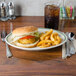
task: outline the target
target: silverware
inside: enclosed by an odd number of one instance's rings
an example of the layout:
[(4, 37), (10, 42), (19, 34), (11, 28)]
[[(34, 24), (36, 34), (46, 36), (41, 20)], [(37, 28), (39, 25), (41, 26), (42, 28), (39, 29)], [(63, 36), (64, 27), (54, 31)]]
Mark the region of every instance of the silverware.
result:
[(12, 56), (12, 54), (6, 42), (5, 41), (5, 36), (6, 38), (7, 33), (4, 28), (1, 33), (1, 38), (3, 42), (5, 42), (6, 45), (6, 54), (7, 58), (13, 57)]
[(62, 45), (62, 59), (64, 59), (68, 57), (69, 56), (70, 58), (71, 54), (75, 54), (76, 53), (75, 48), (73, 42), (75, 38), (75, 37), (74, 33), (70, 32), (71, 33), (67, 32), (65, 33), (68, 39), (66, 43)]
[[(66, 44), (66, 57), (71, 56), (70, 51), (70, 45), (69, 38), (65, 44)], [(67, 37), (68, 39), (68, 32), (65, 33)]]
[(65, 42), (62, 46), (62, 59), (65, 59), (66, 57), (66, 49)]
[(70, 44), (70, 52), (71, 54), (75, 54), (76, 52), (75, 53), (75, 48), (73, 42), (75, 38), (75, 34), (71, 32), (72, 33), (68, 33), (68, 36)]
[(65, 59), (67, 56), (66, 44), (65, 42), (62, 46), (62, 59)]

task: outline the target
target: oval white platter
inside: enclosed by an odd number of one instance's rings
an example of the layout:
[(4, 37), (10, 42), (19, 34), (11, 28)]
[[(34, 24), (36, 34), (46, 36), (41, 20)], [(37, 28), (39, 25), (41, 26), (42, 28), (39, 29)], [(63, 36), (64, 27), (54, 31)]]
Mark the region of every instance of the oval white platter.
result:
[[(62, 40), (62, 42), (61, 43), (57, 45), (44, 48), (36, 47), (31, 48), (27, 48), (19, 47), (15, 45), (10, 43), (9, 38), (11, 38), (11, 33), (8, 34), (5, 39), (6, 43), (11, 46), (18, 49), (29, 51), (38, 51), (50, 49), (55, 48), (62, 45), (67, 41), (67, 37), (64, 33), (53, 29), (53, 32), (57, 32), (61, 38)], [(43, 28), (38, 28), (38, 31), (41, 32), (49, 31), (51, 29)]]

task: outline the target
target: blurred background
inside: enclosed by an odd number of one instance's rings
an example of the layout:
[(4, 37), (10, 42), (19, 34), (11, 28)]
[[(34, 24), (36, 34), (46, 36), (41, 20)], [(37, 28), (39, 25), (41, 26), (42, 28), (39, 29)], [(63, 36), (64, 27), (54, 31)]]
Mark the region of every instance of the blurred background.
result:
[[(14, 3), (15, 5), (15, 12), (16, 16), (44, 16), (44, 6), (46, 5), (43, 5), (47, 2), (51, 1), (52, 0), (5, 0), (6, 3), (10, 2), (10, 1)], [(76, 6), (76, 0), (65, 0), (65, 5), (69, 4), (68, 5), (71, 3), (71, 5), (72, 5)], [(75, 10), (75, 17), (76, 15), (76, 8)], [(63, 4), (63, 0), (62, 0), (61, 5)], [(0, 0), (0, 2), (3, 2), (3, 0)], [(56, 2), (59, 0), (54, 0)]]

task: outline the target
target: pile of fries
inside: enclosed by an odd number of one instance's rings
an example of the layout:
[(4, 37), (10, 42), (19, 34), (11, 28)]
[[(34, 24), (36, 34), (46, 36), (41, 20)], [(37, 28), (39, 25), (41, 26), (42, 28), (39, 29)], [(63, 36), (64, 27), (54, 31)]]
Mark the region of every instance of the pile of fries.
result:
[(54, 32), (54, 34), (52, 28), (51, 30), (44, 32), (46, 33), (41, 33), (40, 36), (40, 41), (37, 45), (38, 47), (43, 48), (53, 46), (61, 43), (61, 41), (62, 41), (57, 32)]

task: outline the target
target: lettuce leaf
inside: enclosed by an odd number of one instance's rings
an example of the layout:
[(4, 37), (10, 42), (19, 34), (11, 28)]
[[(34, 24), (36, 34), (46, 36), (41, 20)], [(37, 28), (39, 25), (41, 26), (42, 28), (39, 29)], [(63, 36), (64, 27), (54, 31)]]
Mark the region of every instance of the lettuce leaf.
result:
[(39, 32), (36, 32), (32, 35), (38, 37), (39, 37)]

